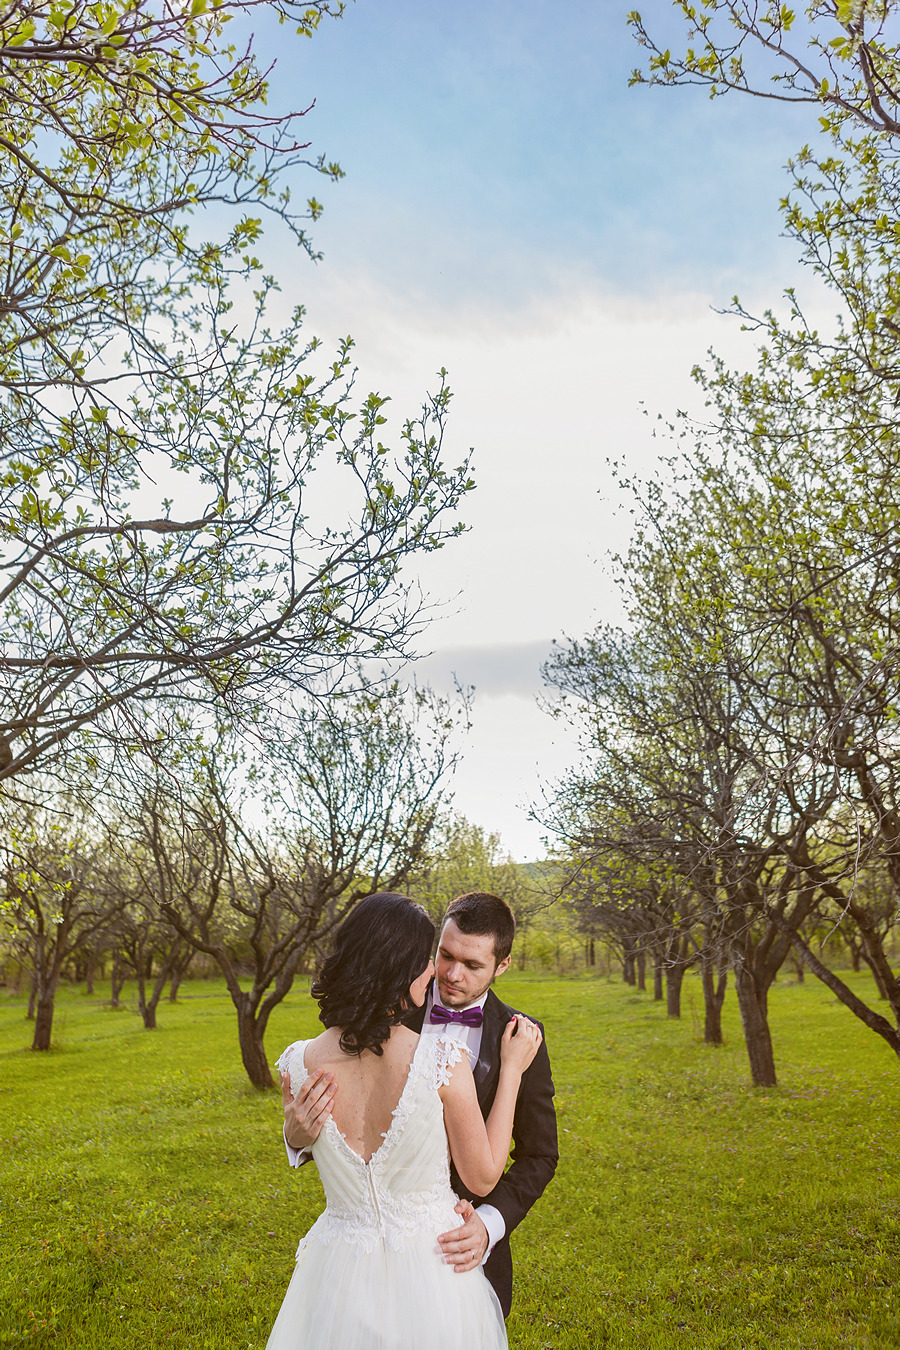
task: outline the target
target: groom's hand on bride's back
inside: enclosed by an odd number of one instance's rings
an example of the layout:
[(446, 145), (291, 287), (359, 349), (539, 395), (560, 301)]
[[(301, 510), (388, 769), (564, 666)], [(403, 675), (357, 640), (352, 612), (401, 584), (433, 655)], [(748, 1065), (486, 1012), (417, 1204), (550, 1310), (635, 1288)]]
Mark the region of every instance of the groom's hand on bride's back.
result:
[(282, 1073), (281, 1078), (285, 1125), (285, 1138), (292, 1148), (301, 1150), (310, 1146), (315, 1142), (332, 1110), (336, 1088), (333, 1074), (318, 1070), (309, 1075), (296, 1094), (292, 1096), (289, 1072)]
[(438, 1241), (445, 1263), (455, 1266), (455, 1273), (464, 1273), (476, 1269), (481, 1264), (490, 1242), (486, 1227), (479, 1217), (475, 1208), (468, 1200), (460, 1200), (455, 1207), (456, 1211), (461, 1217), (461, 1226), (440, 1235)]

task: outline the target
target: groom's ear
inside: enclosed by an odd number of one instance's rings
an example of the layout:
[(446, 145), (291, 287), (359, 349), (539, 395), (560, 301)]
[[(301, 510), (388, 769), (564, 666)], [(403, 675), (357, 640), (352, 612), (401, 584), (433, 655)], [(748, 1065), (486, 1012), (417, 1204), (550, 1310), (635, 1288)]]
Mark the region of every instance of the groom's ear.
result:
[(495, 970), (494, 978), (496, 978), (504, 973), (508, 968), (511, 962), (511, 954), (499, 962)]

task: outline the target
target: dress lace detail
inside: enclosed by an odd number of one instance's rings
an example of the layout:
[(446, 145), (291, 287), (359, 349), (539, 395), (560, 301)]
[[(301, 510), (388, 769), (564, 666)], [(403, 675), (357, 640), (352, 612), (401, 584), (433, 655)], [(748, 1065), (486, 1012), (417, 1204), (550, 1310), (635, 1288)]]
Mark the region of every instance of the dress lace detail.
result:
[[(450, 1182), (449, 1154), (439, 1090), (448, 1082), (466, 1047), (444, 1033), (420, 1037), (403, 1089), (381, 1144), (367, 1162), (354, 1151), (330, 1117), (311, 1150), (326, 1194), (326, 1208), (298, 1246), (294, 1276), (266, 1350), (402, 1350), (456, 1350), (460, 1343), (483, 1350), (506, 1350), (507, 1342), (500, 1307), (480, 1268), (462, 1277), (444, 1263), (435, 1238), (461, 1224)], [(276, 1062), (280, 1073), (288, 1072), (294, 1094), (308, 1077), (304, 1059), (307, 1041), (290, 1044)]]
[(312, 1240), (326, 1247), (342, 1241), (353, 1247), (357, 1256), (372, 1252), (380, 1245), (397, 1252), (405, 1251), (405, 1240), (424, 1233), (433, 1237), (459, 1225), (460, 1220), (454, 1209), (456, 1198), (451, 1191), (448, 1204), (447, 1187), (438, 1184), (431, 1192), (419, 1192), (412, 1196), (396, 1197), (373, 1188), (372, 1204), (368, 1214), (351, 1209), (347, 1211), (339, 1204), (330, 1204), (301, 1241), (297, 1249), (297, 1257)]
[(435, 1037), (428, 1038), (434, 1046), (434, 1086), (438, 1088), (449, 1084), (453, 1069), (462, 1058), (464, 1053), (471, 1058), (468, 1046), (445, 1034)]
[[(289, 1071), (291, 1075), (290, 1083), (292, 1095), (296, 1095), (298, 1089), (306, 1079), (308, 1075), (303, 1058), (303, 1054), (307, 1041), (298, 1041), (291, 1044), (284, 1050), (275, 1063), (279, 1075)], [(299, 1047), (299, 1053), (294, 1064), (295, 1052)]]
[[(312, 1150), (326, 1188), (327, 1208), (298, 1246), (298, 1255), (311, 1240), (327, 1246), (338, 1240), (355, 1246), (357, 1253), (373, 1251), (380, 1241), (396, 1252), (404, 1250), (404, 1239), (425, 1231), (434, 1235), (461, 1224), (454, 1208), (458, 1198), (450, 1187), (449, 1152), (443, 1127), (443, 1110), (437, 1091), (449, 1082), (454, 1068), (468, 1051), (463, 1044), (447, 1035), (421, 1037), (410, 1065), (407, 1079), (380, 1146), (367, 1162), (351, 1147), (330, 1116)], [(411, 1119), (429, 1112), (440, 1132), (428, 1186), (407, 1190), (409, 1167), (400, 1165), (405, 1184), (400, 1195), (392, 1185), (396, 1150), (409, 1146), (404, 1140)], [(276, 1063), (279, 1073), (290, 1072), (291, 1093), (296, 1093), (308, 1076), (304, 1058), (307, 1041), (297, 1041), (286, 1047)], [(329, 1193), (328, 1170), (335, 1157), (356, 1173), (357, 1185), (336, 1187)]]

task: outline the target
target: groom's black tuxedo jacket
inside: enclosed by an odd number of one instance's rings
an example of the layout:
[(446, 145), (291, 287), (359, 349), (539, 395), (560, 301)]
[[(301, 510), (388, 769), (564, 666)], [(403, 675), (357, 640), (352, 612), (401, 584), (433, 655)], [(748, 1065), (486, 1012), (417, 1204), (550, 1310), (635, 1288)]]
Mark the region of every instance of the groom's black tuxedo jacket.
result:
[[(485, 1273), (496, 1291), (505, 1316), (509, 1315), (512, 1292), (512, 1261), (508, 1237), (541, 1195), (553, 1176), (558, 1162), (557, 1128), (553, 1100), (554, 1090), (548, 1053), (544, 1039), (534, 1060), (522, 1076), (514, 1118), (513, 1132), (512, 1163), (491, 1193), (483, 1197), (473, 1195), (462, 1183), (455, 1169), (451, 1168), (451, 1182), (456, 1193), (477, 1205), (483, 1203), (493, 1205), (504, 1218), (506, 1233), (502, 1241), (498, 1242), (485, 1265)], [(490, 990), (486, 998), (479, 1056), (473, 1070), (479, 1105), (486, 1119), (495, 1097), (500, 1072), (500, 1044), (505, 1027), (516, 1011), (505, 1004)], [(405, 1020), (410, 1029), (420, 1033), (424, 1019), (424, 1008), (414, 1010)]]

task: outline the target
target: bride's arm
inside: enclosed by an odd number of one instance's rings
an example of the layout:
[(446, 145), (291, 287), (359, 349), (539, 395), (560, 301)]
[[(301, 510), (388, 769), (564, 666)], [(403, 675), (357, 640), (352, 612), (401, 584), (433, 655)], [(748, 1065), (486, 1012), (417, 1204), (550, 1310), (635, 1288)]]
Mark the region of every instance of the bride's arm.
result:
[(540, 1029), (527, 1018), (517, 1015), (507, 1026), (501, 1044), (501, 1065), (496, 1095), (487, 1121), (483, 1118), (478, 1102), (471, 1068), (465, 1055), (454, 1069), (446, 1085), (440, 1089), (446, 1130), (452, 1158), (462, 1182), (474, 1195), (486, 1195), (492, 1190), (502, 1175), (509, 1153), (517, 1095), (523, 1072), (533, 1060), (541, 1041)]

